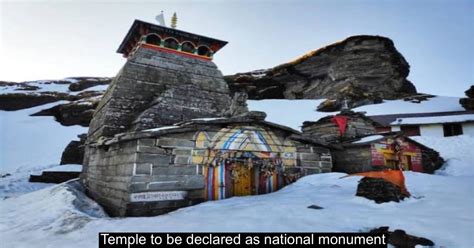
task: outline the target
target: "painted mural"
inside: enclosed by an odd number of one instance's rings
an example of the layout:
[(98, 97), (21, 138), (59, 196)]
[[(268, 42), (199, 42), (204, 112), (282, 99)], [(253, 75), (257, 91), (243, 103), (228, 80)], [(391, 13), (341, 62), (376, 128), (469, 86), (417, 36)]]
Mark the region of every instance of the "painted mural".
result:
[(376, 142), (371, 145), (371, 161), (373, 166), (382, 166), (394, 169), (400, 168), (404, 170), (410, 170), (419, 172), (423, 172), (421, 149), (415, 144), (401, 137), (395, 139), (389, 138)]
[(206, 200), (217, 200), (235, 196), (269, 193), (279, 189), (291, 181), (285, 174), (285, 168), (296, 166), (296, 148), (292, 142), (288, 140), (283, 140), (272, 132), (261, 127), (249, 126), (236, 126), (231, 128), (224, 128), (215, 133), (201, 132), (196, 133), (195, 138), (196, 143), (192, 158), (193, 164), (201, 165), (203, 169), (203, 174), (206, 180), (205, 194)]

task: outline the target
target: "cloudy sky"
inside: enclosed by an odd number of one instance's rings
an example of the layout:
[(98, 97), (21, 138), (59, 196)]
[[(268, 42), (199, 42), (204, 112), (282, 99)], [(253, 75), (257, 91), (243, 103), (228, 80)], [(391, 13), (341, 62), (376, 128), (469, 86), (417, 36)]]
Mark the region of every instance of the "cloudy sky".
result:
[(61, 78), (75, 76), (114, 76), (126, 60), (115, 52), (135, 18), (155, 23), (154, 18), (163, 9), (168, 22), (173, 12), (177, 12), (179, 29), (229, 41), (228, 45), (216, 54), (214, 60), (224, 74), (267, 68), (289, 61), (307, 52), (354, 35), (362, 34), (379, 35), (389, 37), (411, 65), (410, 80), (415, 84), (419, 91), (441, 95), (462, 96), (467, 88), (474, 83), (474, 1), (465, 0), (393, 0), (351, 0), (265, 1), (261, 0), (237, 1), (219, 1), (215, 0), (197, 1), (184, 0), (156, 1), (103, 0), (99, 1), (0, 1), (0, 80), (18, 81)]

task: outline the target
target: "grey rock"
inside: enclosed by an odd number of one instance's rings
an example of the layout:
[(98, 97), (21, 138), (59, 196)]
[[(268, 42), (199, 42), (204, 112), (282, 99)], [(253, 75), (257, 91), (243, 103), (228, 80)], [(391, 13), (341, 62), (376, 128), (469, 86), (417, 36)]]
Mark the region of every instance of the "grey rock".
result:
[(246, 91), (250, 99), (314, 99), (327, 98), (339, 101), (345, 97), (356, 104), (362, 104), (364, 100), (375, 101), (382, 99), (394, 99), (416, 93), (415, 87), (407, 79), (409, 72), (409, 66), (403, 56), (398, 52), (390, 39), (379, 36), (360, 35), (362, 36), (353, 36), (341, 41), (311, 52), (291, 62), (269, 69), (231, 75), (225, 77), (231, 92)]

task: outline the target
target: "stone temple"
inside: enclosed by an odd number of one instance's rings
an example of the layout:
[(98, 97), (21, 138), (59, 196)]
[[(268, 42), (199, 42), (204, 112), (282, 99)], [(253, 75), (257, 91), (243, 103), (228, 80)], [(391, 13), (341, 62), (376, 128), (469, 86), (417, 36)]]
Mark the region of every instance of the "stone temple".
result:
[(212, 61), (212, 56), (228, 42), (222, 41), (136, 20), (135, 21), (117, 51), (127, 58), (127, 62), (113, 80), (103, 99), (97, 108), (89, 128), (89, 138), (93, 140), (101, 136), (109, 137), (121, 132), (129, 130), (141, 130), (171, 124), (191, 118), (219, 116), (230, 103), (229, 91), (226, 83), (217, 67)]
[(265, 112), (248, 112), (245, 101), (245, 93), (236, 94), (231, 102), (228, 87), (221, 73), (212, 61), (214, 55), (226, 42), (170, 28), (136, 20), (118, 49), (128, 60), (114, 79), (95, 111), (88, 134), (81, 178), (89, 196), (96, 200), (111, 216), (142, 216), (162, 214), (186, 206), (209, 200), (219, 200), (234, 196), (269, 193), (279, 189), (304, 175), (332, 171), (332, 159), (328, 147), (310, 138), (301, 136), (300, 132), (287, 127), (265, 121)]

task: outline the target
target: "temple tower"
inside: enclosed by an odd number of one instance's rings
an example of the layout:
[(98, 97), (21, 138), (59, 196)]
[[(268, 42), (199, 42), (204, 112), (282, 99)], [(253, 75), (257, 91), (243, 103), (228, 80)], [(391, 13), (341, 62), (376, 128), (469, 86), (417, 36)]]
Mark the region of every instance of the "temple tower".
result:
[(136, 19), (116, 52), (127, 58), (127, 62), (115, 77), (98, 106), (89, 127), (88, 143), (94, 143), (100, 136), (110, 137), (116, 134), (128, 131), (136, 131), (168, 125), (195, 118), (221, 116), (230, 103), (228, 87), (216, 65), (212, 62), (212, 58), (218, 50), (225, 46), (227, 42), (170, 28), (141, 21)]

